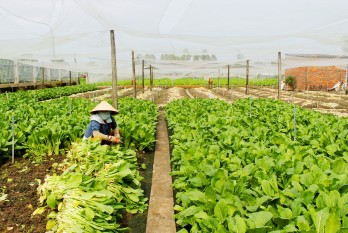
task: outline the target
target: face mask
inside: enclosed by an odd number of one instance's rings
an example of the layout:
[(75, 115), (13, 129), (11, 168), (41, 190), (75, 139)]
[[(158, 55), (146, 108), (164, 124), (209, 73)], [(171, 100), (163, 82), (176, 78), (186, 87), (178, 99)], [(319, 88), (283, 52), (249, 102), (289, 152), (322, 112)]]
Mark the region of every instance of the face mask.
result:
[(110, 116), (110, 112), (100, 112), (99, 115), (104, 121), (110, 118), (111, 114)]

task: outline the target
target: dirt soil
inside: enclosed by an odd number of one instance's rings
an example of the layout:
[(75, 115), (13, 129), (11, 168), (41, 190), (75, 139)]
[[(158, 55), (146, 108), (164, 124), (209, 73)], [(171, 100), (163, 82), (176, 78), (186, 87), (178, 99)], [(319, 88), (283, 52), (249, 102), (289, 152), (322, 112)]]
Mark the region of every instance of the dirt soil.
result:
[[(46, 174), (52, 174), (56, 172), (56, 167), (51, 165), (59, 163), (65, 158), (62, 156), (54, 156), (40, 164), (31, 163), (28, 159), (21, 158), (17, 158), (14, 164), (10, 161), (0, 166), (0, 232), (33, 232), (38, 233), (46, 231), (46, 223), (47, 221), (45, 217), (48, 214), (44, 212), (42, 215), (31, 216), (34, 210), (39, 207), (38, 196), (36, 190), (38, 186), (37, 178), (43, 181)], [(1, 197), (5, 194), (7, 195), (5, 200), (1, 201)]]

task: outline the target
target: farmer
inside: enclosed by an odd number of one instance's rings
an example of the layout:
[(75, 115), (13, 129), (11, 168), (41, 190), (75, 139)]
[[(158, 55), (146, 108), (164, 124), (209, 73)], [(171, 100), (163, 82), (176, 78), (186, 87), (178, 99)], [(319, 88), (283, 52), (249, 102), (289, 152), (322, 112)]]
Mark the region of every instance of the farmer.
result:
[(281, 82), (281, 90), (284, 90), (285, 86), (285, 84), (283, 80)]
[(90, 113), (92, 114), (90, 118), (90, 122), (86, 131), (84, 135), (83, 140), (91, 138), (101, 139), (103, 145), (104, 144), (116, 143), (116, 144), (120, 143), (120, 133), (117, 127), (117, 123), (112, 115), (118, 114), (118, 111), (108, 103), (105, 101), (103, 101), (95, 107)]

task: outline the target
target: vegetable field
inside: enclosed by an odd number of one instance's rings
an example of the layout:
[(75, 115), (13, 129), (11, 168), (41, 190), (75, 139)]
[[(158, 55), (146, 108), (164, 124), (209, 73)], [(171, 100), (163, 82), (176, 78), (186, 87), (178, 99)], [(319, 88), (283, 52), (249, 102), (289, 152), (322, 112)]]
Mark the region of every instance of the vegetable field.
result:
[(329, 115), (324, 115), (296, 107), (296, 136), (294, 121), (294, 106), (270, 100), (256, 100), (246, 99), (238, 101), (231, 105), (221, 101), (200, 99), (190, 100), (173, 101), (166, 108), (167, 119), (172, 133), (171, 141), (173, 145), (172, 160), (172, 175), (174, 179), (174, 189), (176, 190), (175, 205), (177, 223), (181, 226), (180, 232), (342, 232), (348, 231), (347, 207), (348, 203), (347, 183), (348, 179), (347, 165), (348, 120)]
[[(4, 223), (0, 227), (1, 232), (145, 232), (150, 193), (148, 185), (161, 190), (161, 185), (153, 185), (156, 181), (144, 173), (152, 174), (152, 167), (161, 168), (162, 164), (151, 164), (150, 153), (161, 151), (161, 132), (155, 131), (160, 111), (164, 111), (170, 137), (171, 172), (174, 204), (174, 216), (168, 218), (176, 223), (176, 232), (259, 232), (348, 232), (348, 118), (318, 112), (298, 106), (284, 93), (284, 101), (275, 101), (272, 90), (271, 99), (257, 98), (267, 94), (268, 88), (253, 89), (250, 96), (241, 95), (244, 89), (234, 88), (231, 93), (223, 88), (155, 88), (152, 92), (148, 89), (138, 94), (137, 99), (125, 97), (118, 100), (119, 115), (115, 116), (121, 132), (122, 143), (114, 146), (101, 145), (96, 141), (82, 141), (83, 134), (89, 122), (90, 111), (98, 103), (84, 98), (70, 98), (70, 95), (88, 90), (94, 92), (99, 84), (71, 87), (1, 94), (0, 119), (1, 130), (0, 143), (0, 221)], [(11, 164), (13, 117), (15, 163)], [(129, 220), (140, 217), (142, 223), (129, 224)], [(331, 100), (322, 94), (322, 102)], [(166, 218), (159, 214), (158, 221)]]

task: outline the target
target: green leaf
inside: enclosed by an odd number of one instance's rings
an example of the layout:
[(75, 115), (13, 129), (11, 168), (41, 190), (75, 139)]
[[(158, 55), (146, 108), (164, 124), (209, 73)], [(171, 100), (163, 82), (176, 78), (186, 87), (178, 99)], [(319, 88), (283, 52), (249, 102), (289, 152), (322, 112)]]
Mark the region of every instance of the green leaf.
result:
[(206, 198), (204, 193), (198, 190), (193, 190), (186, 192), (186, 196), (192, 201), (199, 201), (204, 203), (206, 202)]
[(55, 219), (57, 215), (58, 214), (54, 211), (51, 211), (47, 216), (46, 218), (51, 219)]
[(36, 215), (39, 214), (39, 215), (43, 213), (45, 210), (46, 206), (42, 206), (44, 207), (40, 207), (35, 210), (32, 214), (32, 215)]
[(274, 191), (271, 186), (270, 182), (267, 180), (262, 180), (261, 185), (262, 189), (266, 195), (270, 196), (274, 196)]
[(56, 225), (56, 221), (54, 220), (49, 220), (46, 225), (46, 230), (52, 230)]
[(312, 210), (311, 209), (310, 214), (314, 223), (315, 227), (317, 233), (321, 233), (324, 232), (324, 228), (326, 224), (327, 220), (329, 216), (329, 212), (328, 207), (317, 212), (314, 211), (316, 210)]
[(298, 230), (295, 225), (294, 223), (291, 223), (287, 225), (283, 228), (283, 232), (298, 232)]
[(224, 222), (227, 216), (228, 212), (228, 206), (225, 200), (223, 199), (221, 199), (216, 205), (214, 209), (214, 214), (216, 217), (220, 222)]
[(55, 194), (53, 193), (51, 193), (47, 198), (47, 204), (50, 208), (55, 209), (57, 207), (57, 203)]
[(328, 201), (328, 194), (324, 192), (320, 192), (320, 193), (316, 199), (316, 205), (318, 209), (322, 209), (328, 206), (327, 199)]
[(340, 220), (338, 216), (334, 213), (330, 213), (330, 215), (327, 220), (325, 227), (325, 233), (334, 233), (339, 232), (340, 228)]
[(95, 218), (95, 213), (94, 212), (91, 208), (87, 207), (84, 209), (84, 210), (86, 217), (88, 220), (93, 220), (94, 216)]
[(70, 177), (67, 182), (67, 188), (70, 189), (76, 188), (79, 187), (82, 181), (82, 174), (72, 173), (71, 172)]
[(215, 201), (216, 199), (216, 193), (214, 189), (210, 186), (208, 186), (205, 191), (205, 195), (206, 199), (208, 199), (210, 201)]
[(307, 220), (304, 216), (298, 216), (296, 219), (296, 225), (300, 231), (309, 231), (311, 228)]
[(283, 219), (291, 219), (293, 216), (291, 209), (287, 208), (283, 208), (282, 206), (278, 205), (277, 208), (279, 213), (279, 217)]
[(264, 228), (267, 222), (271, 220), (273, 216), (272, 213), (271, 213), (267, 211), (259, 211), (261, 212), (252, 213), (248, 215), (249, 219), (247, 219), (248, 224), (251, 229), (258, 228)]
[(246, 209), (251, 212), (253, 212), (257, 211), (257, 210), (262, 204), (270, 199), (270, 197), (268, 196), (263, 196), (261, 197), (256, 199), (256, 203), (252, 206), (246, 206)]
[(312, 191), (308, 190), (305, 191), (301, 193), (301, 197), (303, 198), (303, 202), (307, 204), (313, 203), (312, 202), (313, 200), (315, 195)]
[(190, 207), (182, 211), (180, 214), (181, 215), (185, 217), (192, 216), (201, 211), (201, 208), (199, 208), (196, 206), (190, 206)]
[(327, 146), (326, 146), (325, 150), (326, 149), (328, 154), (332, 156), (334, 156), (336, 151), (340, 148), (339, 147), (337, 144), (333, 143), (334, 144), (331, 144)]
[(176, 233), (190, 233), (184, 228), (180, 230)]
[(230, 223), (229, 221), (229, 226), (228, 226), (230, 231), (236, 232), (239, 233), (245, 233), (247, 229), (247, 226), (244, 220), (244, 219), (239, 216), (237, 216), (231, 219), (233, 220)]

